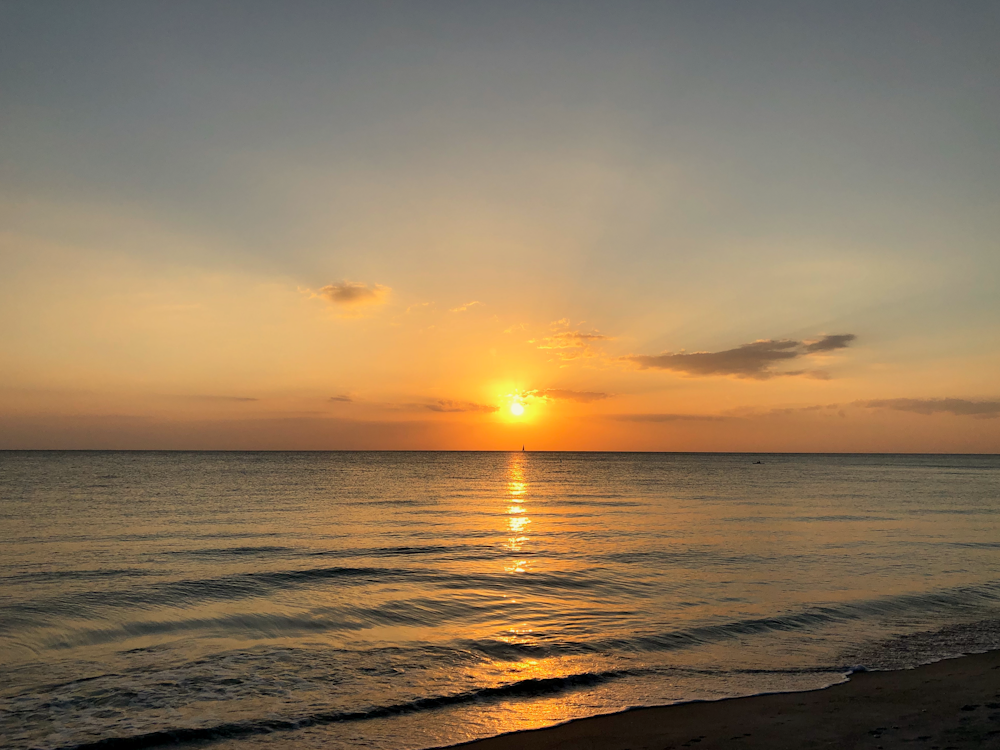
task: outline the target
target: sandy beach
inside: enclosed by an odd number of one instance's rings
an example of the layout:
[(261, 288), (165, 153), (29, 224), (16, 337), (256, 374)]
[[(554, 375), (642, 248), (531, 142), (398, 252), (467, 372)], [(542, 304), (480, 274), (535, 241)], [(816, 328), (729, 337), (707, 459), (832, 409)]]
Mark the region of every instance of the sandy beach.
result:
[(971, 748), (1000, 748), (1000, 650), (948, 660), (906, 671), (857, 673), (846, 683), (815, 691), (767, 695), (639, 709), (578, 720), (550, 728), (519, 732), (453, 746), (469, 750), (666, 750), (674, 748), (769, 750), (825, 748), (952, 750)]

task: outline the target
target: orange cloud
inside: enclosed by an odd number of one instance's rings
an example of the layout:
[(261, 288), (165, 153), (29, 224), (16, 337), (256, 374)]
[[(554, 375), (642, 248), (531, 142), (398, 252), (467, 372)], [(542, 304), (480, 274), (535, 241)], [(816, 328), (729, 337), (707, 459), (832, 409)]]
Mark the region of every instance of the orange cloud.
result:
[(525, 396), (550, 400), (570, 400), (580, 402), (589, 402), (611, 398), (613, 394), (602, 392), (578, 391), (563, 389), (543, 389), (541, 390), (532, 390), (525, 393)]
[(551, 324), (553, 331), (550, 335), (537, 339), (530, 339), (528, 343), (535, 344), (538, 349), (549, 350), (555, 350), (556, 357), (564, 361), (596, 356), (598, 352), (592, 346), (593, 342), (613, 340), (613, 337), (603, 334), (596, 330), (591, 331), (571, 330), (568, 319), (562, 319)]
[(465, 402), (442, 399), (428, 404), (424, 404), (424, 408), (435, 412), (448, 413), (478, 412), (483, 413), (493, 413), (499, 410), (499, 407), (479, 404), (472, 402)]

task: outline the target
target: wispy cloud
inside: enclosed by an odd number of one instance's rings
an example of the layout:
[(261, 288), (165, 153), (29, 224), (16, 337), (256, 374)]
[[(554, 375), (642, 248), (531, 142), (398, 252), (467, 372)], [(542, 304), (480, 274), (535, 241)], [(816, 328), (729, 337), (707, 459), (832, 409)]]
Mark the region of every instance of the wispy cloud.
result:
[(723, 410), (722, 415), (746, 419), (757, 419), (780, 418), (799, 415), (817, 414), (826, 417), (836, 415), (842, 417), (847, 416), (842, 405), (835, 403), (831, 404), (817, 404), (800, 406), (776, 407), (765, 409), (748, 406)]
[(835, 412), (842, 417), (846, 416), (840, 404), (826, 404), (791, 407), (779, 407), (763, 410), (753, 407), (740, 407), (724, 411), (720, 414), (662, 413), (648, 413), (609, 415), (608, 418), (620, 421), (649, 422), (704, 421), (742, 421), (784, 417), (802, 414), (831, 414)]
[(391, 289), (380, 284), (369, 285), (361, 282), (345, 281), (328, 285), (323, 287), (318, 291), (317, 295), (339, 306), (356, 307), (384, 302)]
[(783, 416), (807, 413), (812, 413), (837, 410), (840, 416), (846, 416), (840, 404), (826, 404), (824, 405), (814, 405), (794, 407), (780, 407), (772, 408), (763, 413), (762, 416)]
[(481, 305), (482, 303), (478, 301), (470, 301), (459, 306), (448, 310), (451, 313), (460, 313), (466, 311), (472, 307), (477, 305)]
[(573, 328), (567, 318), (552, 323), (550, 327), (551, 331), (549, 335), (534, 339), (530, 339), (528, 343), (535, 344), (538, 349), (547, 350), (552, 350), (558, 359), (566, 361), (596, 356), (597, 352), (592, 345), (596, 342), (613, 340), (613, 337), (603, 334), (596, 330), (587, 331)]
[(447, 413), (477, 412), (482, 413), (492, 413), (498, 411), (499, 407), (479, 404), (472, 402), (455, 401), (443, 399), (439, 400), (423, 405), (424, 408), (434, 412)]
[(990, 419), (1000, 417), (1000, 401), (994, 400), (970, 400), (958, 398), (935, 398), (925, 399), (903, 398), (881, 399), (854, 402), (854, 405), (870, 408), (883, 408), (892, 410), (910, 412), (925, 415), (931, 415), (939, 413), (946, 413), (958, 416), (970, 416), (981, 419)]
[(255, 397), (249, 397), (225, 395), (206, 395), (197, 394), (193, 395), (177, 395), (172, 397), (175, 398), (197, 401), (212, 402), (255, 402), (260, 400)]
[(775, 340), (760, 340), (731, 349), (717, 352), (669, 352), (658, 355), (633, 355), (622, 358), (637, 365), (642, 369), (660, 369), (673, 371), (696, 377), (713, 376), (734, 376), (739, 378), (762, 380), (778, 376), (804, 376), (827, 380), (830, 376), (824, 371), (803, 369), (791, 371), (774, 370), (773, 366), (797, 359), (844, 348), (857, 338), (854, 334), (825, 335), (815, 341)]
[(673, 413), (637, 413), (633, 414), (628, 414), (608, 415), (606, 418), (618, 421), (655, 423), (667, 422), (688, 421), (711, 421), (715, 422), (736, 419), (735, 417), (716, 415)]
[(330, 397), (329, 400), (331, 402), (353, 402), (353, 399), (350, 395), (338, 395)]
[(613, 394), (602, 392), (579, 391), (564, 389), (537, 389), (528, 391), (524, 395), (529, 397), (552, 400), (568, 400), (580, 402), (590, 402), (607, 399), (613, 396)]
[(529, 343), (536, 343), (539, 349), (561, 349), (582, 348), (588, 346), (591, 342), (611, 339), (611, 337), (595, 332), (569, 331), (562, 331), (540, 339), (530, 341)]

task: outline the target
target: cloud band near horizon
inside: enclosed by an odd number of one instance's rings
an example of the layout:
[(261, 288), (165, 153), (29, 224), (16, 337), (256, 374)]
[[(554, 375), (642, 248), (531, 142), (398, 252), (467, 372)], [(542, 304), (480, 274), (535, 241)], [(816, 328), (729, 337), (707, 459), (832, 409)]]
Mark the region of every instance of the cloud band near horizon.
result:
[(879, 399), (855, 402), (855, 405), (870, 408), (880, 408), (926, 415), (946, 413), (958, 416), (970, 416), (980, 419), (991, 419), (1000, 417), (1000, 400), (972, 400), (957, 398), (930, 398), (926, 399), (910, 398), (896, 398), (894, 399)]

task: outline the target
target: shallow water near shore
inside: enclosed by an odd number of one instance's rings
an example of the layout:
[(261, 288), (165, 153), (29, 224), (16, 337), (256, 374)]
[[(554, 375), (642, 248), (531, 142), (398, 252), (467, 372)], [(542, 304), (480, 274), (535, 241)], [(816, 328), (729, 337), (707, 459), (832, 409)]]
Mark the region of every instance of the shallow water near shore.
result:
[(0, 454), (0, 735), (6, 748), (70, 748), (116, 739), (123, 748), (208, 740), (221, 749), (254, 746), (424, 748), (641, 705), (816, 687), (840, 681), (851, 667), (902, 668), (967, 651), (1000, 647), (1000, 456), (950, 456), (522, 453), (216, 453), (4, 452)]

